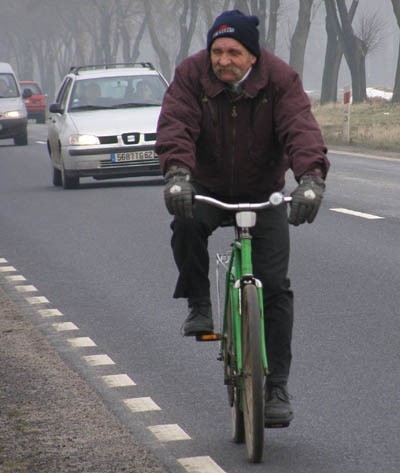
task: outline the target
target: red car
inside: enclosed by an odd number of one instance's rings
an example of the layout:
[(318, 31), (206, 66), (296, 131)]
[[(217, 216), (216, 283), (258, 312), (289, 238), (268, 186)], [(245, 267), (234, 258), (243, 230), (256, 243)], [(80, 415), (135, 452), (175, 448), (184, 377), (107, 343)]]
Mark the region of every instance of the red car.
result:
[(46, 119), (46, 112), (47, 102), (46, 97), (43, 93), (38, 83), (34, 81), (21, 81), (19, 82), (22, 92), (26, 89), (30, 89), (32, 92), (32, 96), (28, 98), (24, 99), (25, 104), (28, 114), (28, 118), (36, 119), (36, 123), (45, 123)]

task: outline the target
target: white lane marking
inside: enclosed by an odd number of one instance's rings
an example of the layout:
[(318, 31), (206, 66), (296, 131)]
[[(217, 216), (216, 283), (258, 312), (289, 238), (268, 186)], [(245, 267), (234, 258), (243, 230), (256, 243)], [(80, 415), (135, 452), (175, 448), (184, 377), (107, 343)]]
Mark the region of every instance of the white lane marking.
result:
[(207, 456), (201, 456), (197, 457), (191, 457), (178, 459), (178, 462), (190, 473), (227, 473), (222, 468), (218, 466), (218, 464), (214, 462), (211, 457)]
[(101, 377), (101, 378), (107, 385), (107, 386), (111, 388), (118, 387), (133, 386), (137, 384), (126, 374), (118, 374), (116, 375), (106, 375)]
[(140, 398), (131, 398), (123, 400), (125, 404), (132, 412), (136, 413), (140, 412), (155, 411), (162, 410), (150, 397), (142, 397)]
[(36, 141), (36, 143), (41, 144), (47, 144), (46, 141), (38, 141), (40, 140)]
[(6, 280), (11, 282), (15, 282), (26, 281), (26, 278), (24, 276), (20, 275), (12, 275), (10, 276), (6, 276)]
[(399, 158), (397, 157), (391, 157), (383, 156), (368, 154), (354, 152), (343, 150), (344, 151), (337, 150), (333, 150), (329, 149), (327, 154), (333, 154), (359, 157), (369, 159), (380, 160), (384, 161), (399, 162)]
[(186, 440), (190, 440), (191, 438), (179, 425), (175, 424), (167, 424), (163, 425), (159, 425), (149, 426), (148, 428), (159, 441), (164, 442), (177, 441)]
[(0, 272), (15, 272), (16, 270), (16, 268), (12, 266), (0, 266)]
[(61, 316), (63, 315), (62, 312), (57, 309), (42, 309), (38, 311), (41, 316), (44, 317), (48, 317)]
[(0, 263), (7, 263), (8, 261), (4, 258), (1, 257), (0, 259)]
[(330, 210), (337, 212), (354, 216), (356, 216), (367, 219), (384, 219), (384, 217), (374, 215), (360, 212), (342, 208), (331, 208)]
[(115, 363), (109, 356), (104, 354), (99, 354), (101, 355), (97, 355), (85, 356), (83, 357), (88, 364), (92, 366), (114, 365)]
[(63, 323), (56, 323), (52, 324), (53, 328), (57, 331), (59, 332), (64, 331), (79, 330), (79, 329), (74, 323), (70, 322), (65, 322)]
[(19, 292), (36, 292), (38, 291), (36, 287), (32, 285), (19, 285), (14, 288)]
[(49, 301), (46, 297), (42, 296), (37, 296), (33, 297), (27, 297), (26, 299), (28, 303), (32, 305), (37, 304), (49, 303)]
[(75, 337), (77, 338), (72, 338), (68, 339), (68, 342), (74, 347), (92, 347), (97, 346), (95, 342), (89, 337)]

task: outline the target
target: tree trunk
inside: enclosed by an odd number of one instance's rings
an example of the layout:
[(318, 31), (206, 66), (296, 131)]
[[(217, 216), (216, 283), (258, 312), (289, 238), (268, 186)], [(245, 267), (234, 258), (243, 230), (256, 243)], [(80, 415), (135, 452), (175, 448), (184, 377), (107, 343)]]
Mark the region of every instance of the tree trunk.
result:
[[(400, 46), (398, 56), (396, 73), (392, 99), (393, 104), (394, 103), (400, 103)], [(391, 0), (392, 2), (394, 13), (396, 17), (399, 28), (400, 26), (400, 0)]]
[(180, 48), (176, 58), (176, 64), (179, 64), (184, 58), (188, 56), (189, 52), (190, 45), (192, 40), (195, 29), (197, 18), (198, 16), (199, 4), (197, 0), (184, 0), (183, 10), (180, 19), (179, 23), (180, 27)]
[[(339, 72), (343, 54), (343, 45), (340, 30), (340, 26), (338, 21), (334, 2), (329, 0), (325, 0), (326, 12), (326, 22), (327, 42), (323, 75), (320, 101), (321, 105), (328, 103), (337, 103), (338, 80)], [(358, 0), (353, 0), (349, 13), (350, 21), (353, 21), (358, 5)]]
[(280, 0), (270, 0), (269, 20), (268, 25), (268, 32), (267, 36), (266, 47), (273, 53), (275, 52), (276, 46), (277, 25), (279, 8), (280, 8)]
[(327, 13), (326, 18), (326, 24), (327, 40), (325, 58), (322, 81), (320, 102), (322, 106), (327, 103), (337, 103), (338, 78), (343, 52), (341, 41), (339, 39), (335, 28), (329, 15)]
[(289, 63), (297, 72), (301, 78), (303, 77), (305, 51), (311, 23), (311, 13), (313, 2), (315, 0), (300, 0), (299, 11), (298, 18), (294, 33), (291, 40), (290, 55)]
[(152, 44), (153, 47), (159, 58), (162, 73), (167, 80), (171, 80), (172, 74), (172, 70), (168, 52), (162, 45), (157, 35), (157, 28), (152, 14), (151, 7), (151, 2), (144, 0), (143, 3), (145, 8), (146, 16), (148, 20), (148, 28)]
[(341, 30), (345, 57), (350, 70), (352, 81), (352, 94), (354, 103), (361, 103), (367, 99), (366, 88), (365, 50), (363, 42), (357, 37), (355, 35), (352, 28), (349, 14), (344, 0), (336, 0), (338, 10), (342, 27)]

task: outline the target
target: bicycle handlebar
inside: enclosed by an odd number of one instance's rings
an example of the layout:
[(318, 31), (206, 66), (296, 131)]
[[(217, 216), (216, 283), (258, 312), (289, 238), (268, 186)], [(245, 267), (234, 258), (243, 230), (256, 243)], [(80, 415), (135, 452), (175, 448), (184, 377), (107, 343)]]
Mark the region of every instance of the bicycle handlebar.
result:
[(207, 203), (214, 206), (225, 210), (236, 211), (245, 211), (260, 210), (270, 206), (277, 206), (283, 203), (291, 202), (292, 197), (285, 197), (282, 193), (278, 192), (274, 192), (270, 197), (268, 201), (264, 202), (256, 203), (245, 203), (231, 204), (224, 202), (218, 200), (207, 196), (201, 195), (195, 195), (195, 200)]

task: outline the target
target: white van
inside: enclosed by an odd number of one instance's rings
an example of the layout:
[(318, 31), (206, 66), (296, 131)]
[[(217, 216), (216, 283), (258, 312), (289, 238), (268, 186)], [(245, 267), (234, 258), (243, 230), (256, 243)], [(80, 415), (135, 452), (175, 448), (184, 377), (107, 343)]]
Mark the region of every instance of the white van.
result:
[[(15, 145), (27, 145), (28, 141), (27, 124), (27, 113), (23, 98), (28, 98), (22, 96), (19, 85), (12, 68), (9, 64), (0, 62), (0, 139), (5, 139), (12, 138)], [(30, 94), (27, 91), (27, 96)]]

